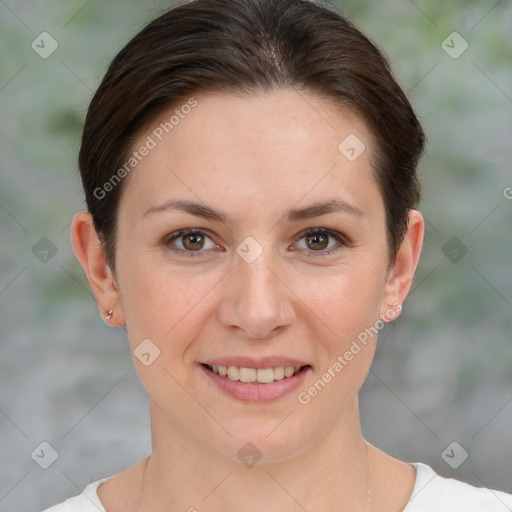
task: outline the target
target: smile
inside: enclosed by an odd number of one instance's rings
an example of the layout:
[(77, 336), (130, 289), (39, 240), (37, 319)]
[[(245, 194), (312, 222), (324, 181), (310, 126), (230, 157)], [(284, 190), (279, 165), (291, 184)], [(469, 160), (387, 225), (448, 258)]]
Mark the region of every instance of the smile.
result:
[(245, 383), (250, 383), (269, 384), (275, 381), (292, 377), (306, 367), (304, 366), (286, 366), (263, 368), (254, 368), (233, 366), (213, 365), (205, 365), (209, 370), (223, 377), (225, 377), (233, 381), (239, 381)]
[(248, 366), (220, 365), (202, 363), (198, 365), (210, 383), (223, 394), (242, 402), (270, 402), (285, 398), (297, 389), (312, 370), (311, 365), (293, 366), (269, 366), (269, 362), (258, 365), (266, 367), (255, 368)]

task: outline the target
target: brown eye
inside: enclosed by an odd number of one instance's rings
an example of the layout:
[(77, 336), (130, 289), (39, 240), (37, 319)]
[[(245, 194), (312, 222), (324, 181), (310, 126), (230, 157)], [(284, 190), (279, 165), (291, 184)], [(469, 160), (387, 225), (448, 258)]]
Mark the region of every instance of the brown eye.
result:
[(210, 249), (214, 249), (219, 247), (211, 240), (210, 236), (206, 235), (202, 230), (185, 229), (174, 233), (166, 237), (162, 243), (177, 255), (196, 256), (206, 256)]
[(194, 234), (190, 234), (182, 236), (183, 244), (184, 248), (188, 250), (198, 250), (203, 248), (204, 244), (204, 238), (202, 234), (198, 234), (192, 233)]
[(322, 250), (326, 248), (328, 244), (328, 239), (329, 237), (324, 234), (315, 234), (311, 235), (308, 235), (306, 238), (307, 242), (305, 243), (309, 244), (313, 244), (309, 247), (315, 250)]
[(345, 247), (351, 247), (351, 242), (342, 233), (325, 228), (311, 228), (300, 233), (297, 237), (300, 243), (303, 239), (305, 247), (301, 247), (302, 250), (305, 250), (308, 256), (325, 256), (337, 251)]

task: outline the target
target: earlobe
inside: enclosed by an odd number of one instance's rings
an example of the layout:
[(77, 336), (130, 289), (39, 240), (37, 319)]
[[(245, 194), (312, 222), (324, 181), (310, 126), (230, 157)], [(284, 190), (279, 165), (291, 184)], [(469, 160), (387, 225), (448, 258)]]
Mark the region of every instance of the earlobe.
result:
[(119, 292), (113, 275), (106, 261), (105, 252), (96, 232), (91, 214), (84, 211), (76, 214), (72, 220), (71, 231), (71, 240), (74, 253), (84, 270), (92, 290), (96, 298), (100, 314), (104, 320), (111, 325), (120, 326), (125, 324)]
[(380, 318), (384, 321), (390, 321), (389, 311), (395, 311), (394, 319), (400, 314), (403, 303), (409, 292), (419, 260), (423, 244), (424, 232), (424, 220), (422, 215), (418, 210), (410, 209), (408, 215), (408, 229), (403, 241), (398, 251), (395, 263), (389, 274), (387, 282), (385, 287), (383, 299), (381, 305)]

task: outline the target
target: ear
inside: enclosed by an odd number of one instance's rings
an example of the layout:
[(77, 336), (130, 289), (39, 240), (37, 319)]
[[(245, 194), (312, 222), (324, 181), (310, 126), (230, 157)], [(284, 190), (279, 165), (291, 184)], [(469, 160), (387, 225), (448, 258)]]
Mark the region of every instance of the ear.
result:
[(423, 244), (424, 234), (424, 220), (422, 214), (414, 209), (410, 209), (408, 215), (408, 229), (403, 241), (398, 251), (395, 263), (389, 271), (381, 304), (380, 319), (385, 322), (390, 321), (397, 317), (401, 311), (403, 303), (410, 289), (418, 263)]
[[(110, 325), (121, 326), (125, 324), (125, 320), (120, 298), (119, 290), (112, 272), (106, 261), (106, 256), (94, 226), (92, 217), (90, 213), (84, 211), (76, 214), (72, 220), (71, 231), (71, 240), (74, 253), (84, 270), (92, 290), (96, 298), (101, 317)], [(112, 311), (111, 318), (107, 319), (110, 310)]]

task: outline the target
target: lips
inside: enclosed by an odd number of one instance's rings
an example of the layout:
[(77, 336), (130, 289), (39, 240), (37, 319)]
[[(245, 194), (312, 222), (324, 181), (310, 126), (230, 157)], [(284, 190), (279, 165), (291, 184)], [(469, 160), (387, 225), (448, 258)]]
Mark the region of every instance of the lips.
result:
[(198, 365), (206, 377), (222, 392), (238, 400), (249, 402), (267, 402), (283, 398), (297, 388), (312, 369), (311, 365), (299, 360), (279, 357), (264, 358), (259, 360), (243, 357), (209, 360)]

